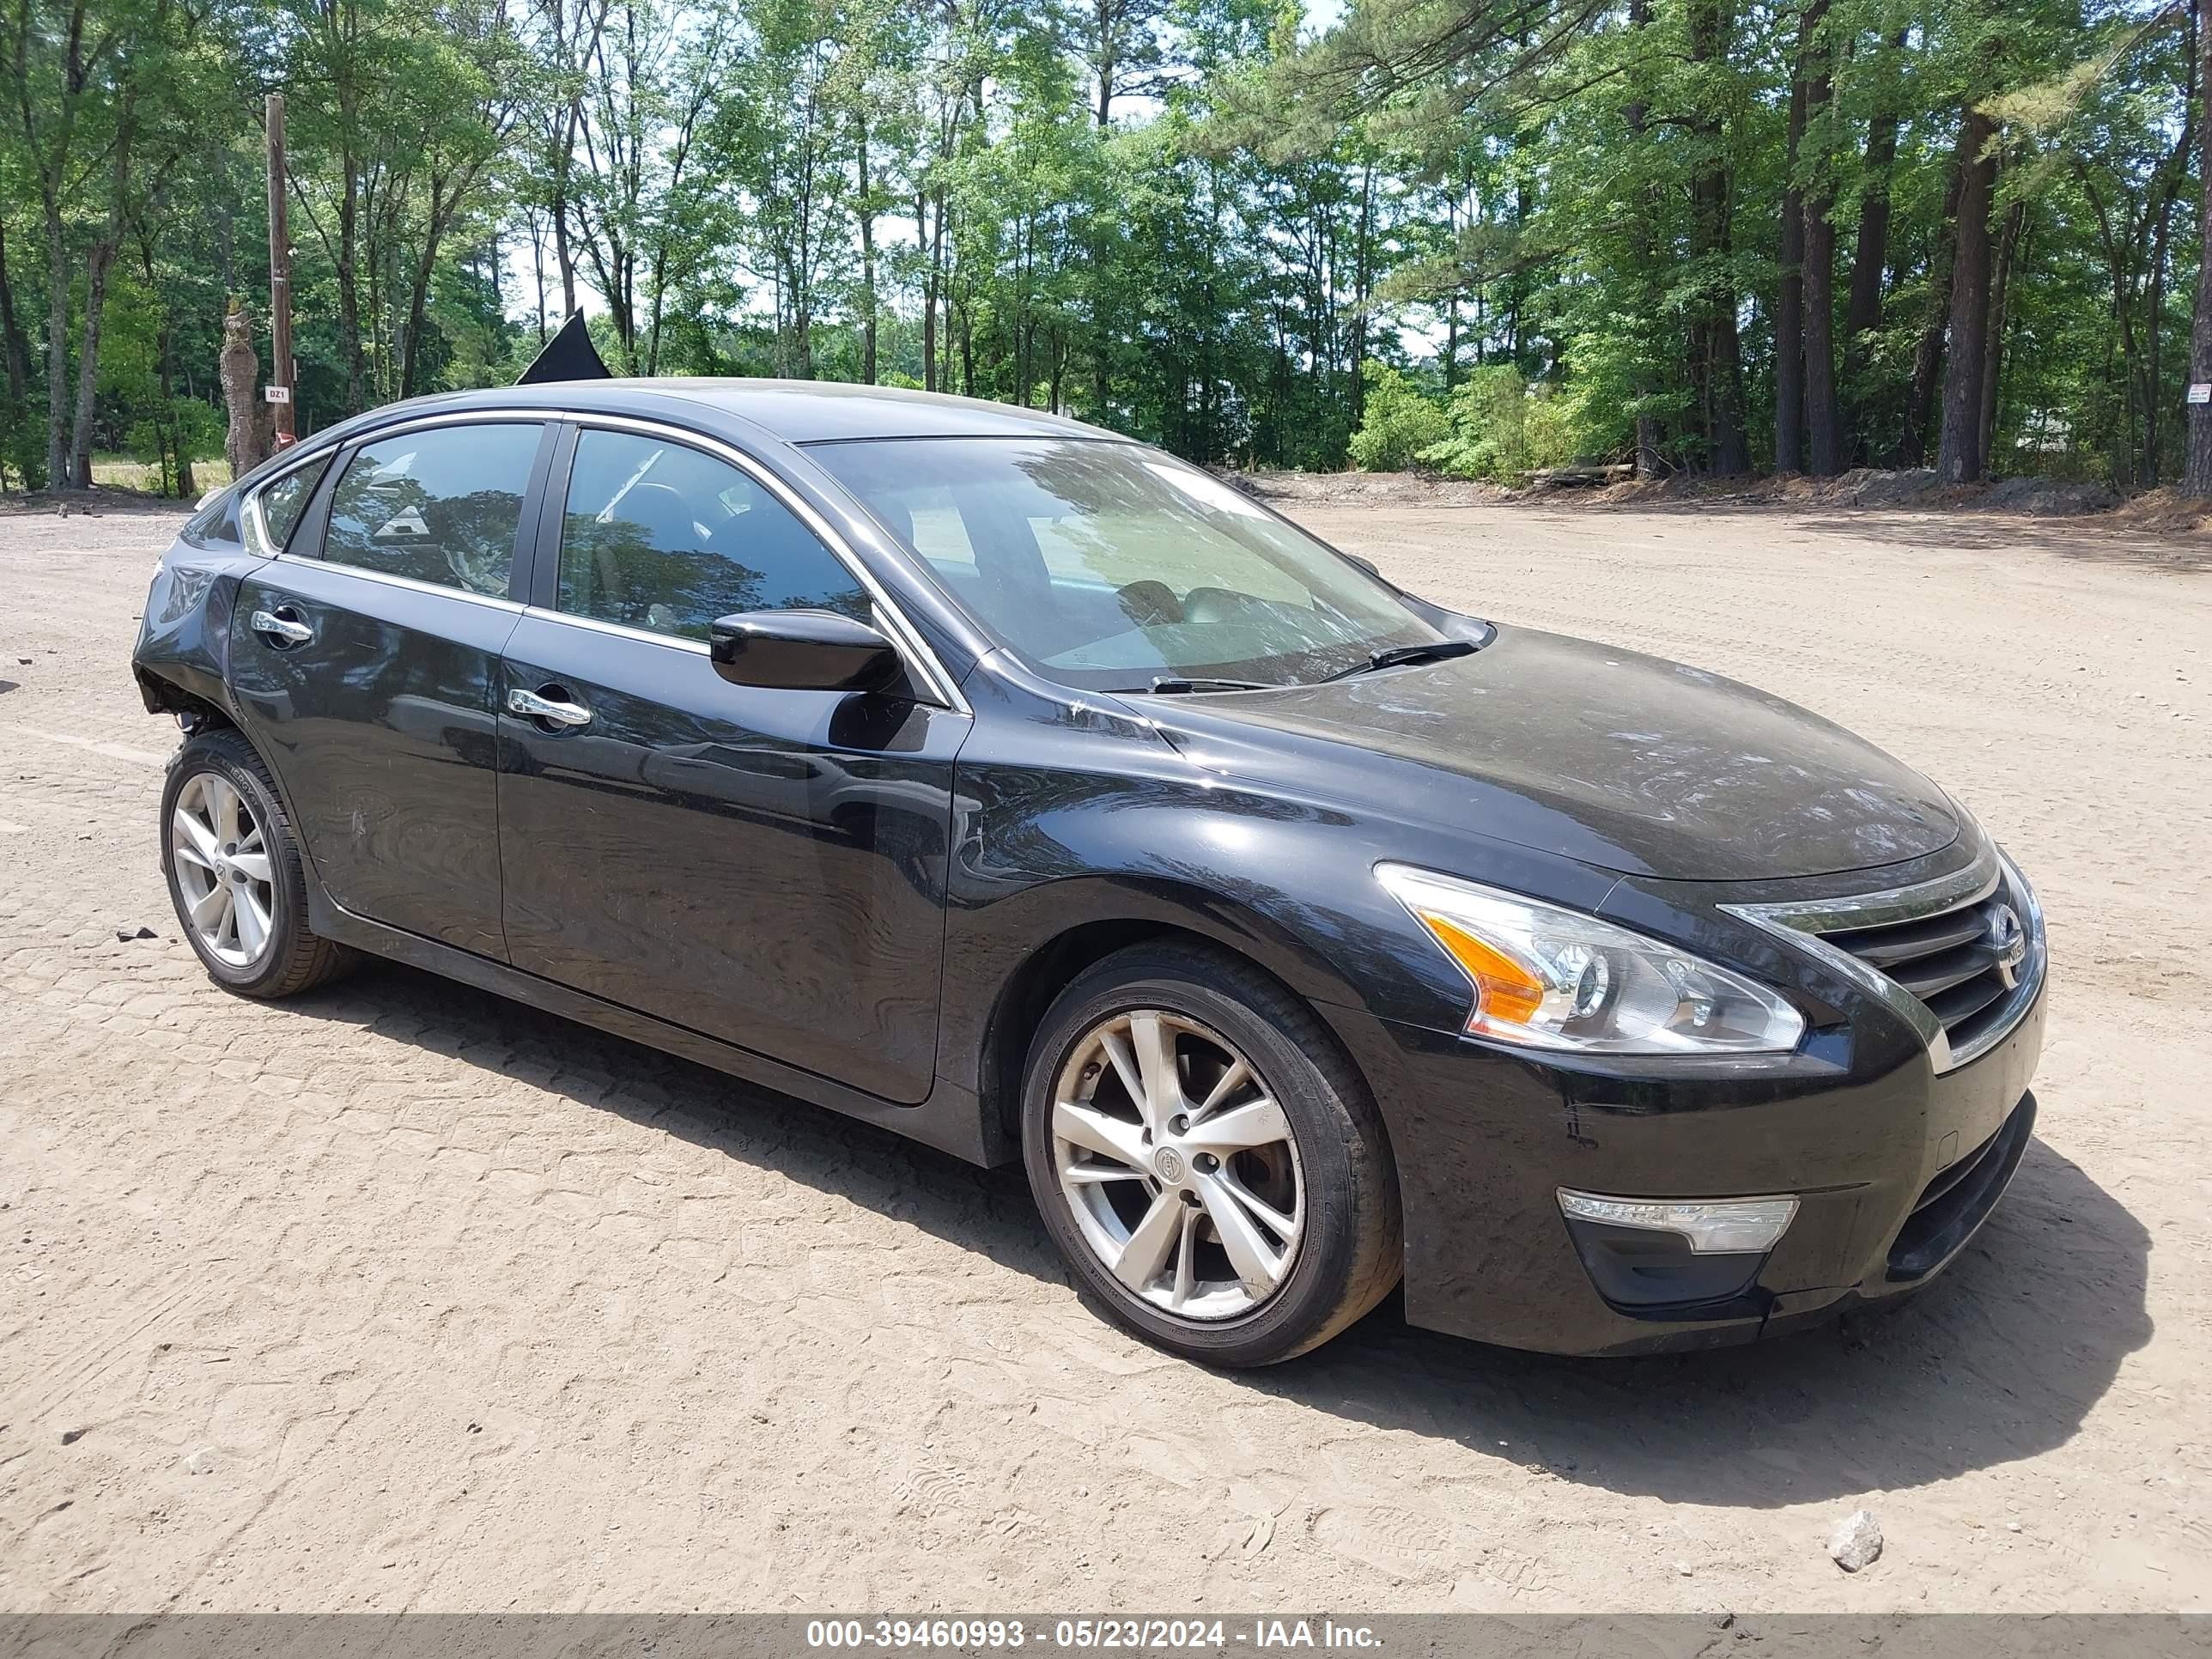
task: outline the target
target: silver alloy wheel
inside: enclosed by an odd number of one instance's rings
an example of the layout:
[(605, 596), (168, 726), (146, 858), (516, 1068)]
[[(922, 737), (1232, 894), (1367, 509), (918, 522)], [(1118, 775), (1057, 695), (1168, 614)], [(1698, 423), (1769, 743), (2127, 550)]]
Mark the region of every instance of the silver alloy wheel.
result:
[(1221, 1034), (1185, 1015), (1149, 1008), (1114, 1014), (1083, 1034), (1055, 1081), (1052, 1118), (1053, 1161), (1059, 1186), (1086, 1244), (1124, 1289), (1157, 1308), (1193, 1320), (1222, 1320), (1249, 1312), (1279, 1288), (1294, 1263), (1304, 1219), (1302, 1166), (1289, 1121), (1250, 1062)]
[(228, 781), (215, 772), (203, 771), (191, 777), (179, 792), (169, 825), (172, 862), (191, 926), (205, 950), (229, 966), (249, 969), (264, 955), (273, 934), (276, 906), (270, 848), (251, 805)]

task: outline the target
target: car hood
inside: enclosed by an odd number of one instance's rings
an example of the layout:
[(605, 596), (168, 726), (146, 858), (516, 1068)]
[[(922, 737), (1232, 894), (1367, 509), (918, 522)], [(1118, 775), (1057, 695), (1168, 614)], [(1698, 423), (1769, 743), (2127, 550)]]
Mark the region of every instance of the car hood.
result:
[(1278, 691), (1137, 699), (1166, 738), (1195, 763), (1222, 775), (1267, 781), (1555, 854), (1617, 872), (1700, 882), (1814, 876), (1894, 863), (1943, 849), (1960, 834), (1954, 810), (1941, 791), (1869, 743), (1792, 704), (1708, 672), (1624, 650), (1534, 630), (1501, 629), (1488, 647), (1468, 657)]

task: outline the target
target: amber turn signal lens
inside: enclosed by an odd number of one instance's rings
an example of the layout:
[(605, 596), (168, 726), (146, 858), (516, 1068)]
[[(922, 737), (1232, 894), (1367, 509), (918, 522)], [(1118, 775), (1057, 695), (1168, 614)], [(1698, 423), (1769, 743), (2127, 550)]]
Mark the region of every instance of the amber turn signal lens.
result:
[(1643, 935), (1599, 917), (1460, 878), (1385, 862), (1375, 866), (1376, 878), (1405, 908), (1435, 948), (1448, 956), (1474, 988), (1476, 1003), (1465, 1021), (1466, 1034), (1533, 1048), (1593, 1054), (1780, 1054), (1795, 1049), (1805, 1030), (1803, 1018), (1786, 995), (1664, 940)]
[(1541, 1005), (1545, 988), (1524, 968), (1451, 920), (1432, 912), (1422, 912), (1419, 918), (1474, 982), (1479, 990), (1480, 1012), (1493, 1019), (1525, 1024), (1534, 1017)]

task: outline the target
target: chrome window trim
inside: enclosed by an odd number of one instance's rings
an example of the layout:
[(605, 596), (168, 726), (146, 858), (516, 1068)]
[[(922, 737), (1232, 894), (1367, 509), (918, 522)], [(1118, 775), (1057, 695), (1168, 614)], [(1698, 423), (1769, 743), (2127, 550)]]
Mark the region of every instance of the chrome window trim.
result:
[(356, 578), (397, 588), (440, 597), (455, 599), (520, 616), (527, 608), (520, 602), (507, 598), (473, 592), (463, 587), (433, 583), (320, 557), (308, 558), (283, 553), (269, 556), (273, 561), (340, 572)]
[[(891, 641), (928, 700), (971, 719), (974, 711), (955, 682), (880, 581), (838, 532), (814, 507), (745, 452), (721, 440), (668, 422), (623, 416), (575, 412), (563, 417), (582, 430), (607, 429), (641, 433), (678, 441), (727, 462), (755, 482), (799, 520), (869, 594)], [(708, 647), (696, 641), (533, 605), (531, 614), (708, 653)], [(555, 507), (565, 517), (565, 499)]]
[(244, 495), (240, 515), (256, 542), (254, 551), (265, 557), (281, 557), (281, 552), (270, 532), (261, 509), (261, 496), (267, 490), (317, 461), (327, 462), (335, 458), (335, 448), (325, 446), (301, 456), (256, 484)]
[(710, 655), (708, 644), (684, 637), (562, 611), (553, 608), (532, 605), (522, 607), (526, 619), (562, 624), (700, 655)]
[[(1719, 908), (1808, 953), (1898, 1014), (1923, 1039), (1938, 1075), (1959, 1069), (1997, 1046), (2016, 1030), (2043, 988), (2049, 957), (2040, 902), (2013, 861), (1991, 844), (1970, 866), (1952, 874), (1907, 886), (1832, 899), (1719, 905)], [(1822, 937), (1822, 933), (1890, 925), (1946, 912), (1989, 898), (2002, 881), (2021, 915), (2028, 951), (2014, 988), (1997, 1006), (1996, 1018), (1971, 1042), (1955, 1050), (1935, 1013), (1899, 982)]]
[(556, 424), (581, 418), (574, 410), (520, 406), (499, 405), (415, 415), (364, 429), (341, 441), (339, 447), (356, 448), (410, 431), (446, 425), (525, 422), (542, 424)]

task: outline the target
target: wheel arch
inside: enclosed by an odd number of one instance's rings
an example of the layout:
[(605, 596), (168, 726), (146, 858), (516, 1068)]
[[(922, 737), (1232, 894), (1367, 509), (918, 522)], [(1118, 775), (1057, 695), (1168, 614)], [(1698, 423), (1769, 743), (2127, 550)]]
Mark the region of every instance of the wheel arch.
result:
[[(1079, 1292), (1104, 1315), (1144, 1338), (1210, 1364), (1266, 1364), (1309, 1351), (1370, 1310), (1402, 1277), (1405, 1266), (1402, 1179), (1373, 1085), (1337, 1024), (1348, 1010), (1311, 994), (1311, 975), (1282, 957), (1266, 917), (1224, 916), (1218, 909), (1181, 917), (1127, 914), (1079, 920), (1036, 944), (1007, 979), (994, 1013), (988, 1109), (1015, 1114), (1010, 1130), (1048, 1232), (1069, 1263)], [(1021, 1082), (1049, 1081), (1063, 1036), (1073, 1040), (1118, 1006), (1119, 974), (1082, 985), (1080, 975), (1131, 946), (1128, 985), (1140, 996), (1191, 1009), (1250, 1057), (1264, 1088), (1285, 1095), (1288, 1139), (1306, 1153), (1306, 1202), (1320, 1206), (1281, 1237), (1304, 1240), (1297, 1266), (1286, 1274), (1277, 1263), (1268, 1294), (1219, 1325), (1179, 1323), (1173, 1303), (1155, 1306), (1125, 1273), (1126, 1253), (1102, 1244), (1056, 1170), (1054, 1093), (1023, 1103)], [(1083, 993), (1060, 1019), (1046, 1012), (1073, 987)], [(1055, 1048), (1033, 1055), (1040, 1021), (1048, 1021)], [(1220, 1214), (1215, 1198), (1196, 1198), (1188, 1187), (1182, 1196)], [(1146, 1225), (1174, 1194), (1157, 1191)], [(1182, 1174), (1161, 1164), (1162, 1181), (1182, 1182)]]
[(239, 721), (229, 709), (210, 697), (191, 690), (140, 664), (133, 666), (148, 713), (173, 714), (188, 738), (210, 730), (239, 729)]
[(185, 742), (216, 732), (230, 732), (252, 753), (274, 791), (289, 823), (299, 851), (311, 918), (319, 918), (328, 900), (318, 871), (315, 850), (297, 828), (300, 819), (283, 771), (275, 764), (259, 734), (232, 708), (171, 681), (143, 665), (134, 665), (151, 710), (156, 685), (161, 687), (167, 700), (154, 711), (174, 714), (182, 727)]
[[(164, 878), (186, 940), (215, 981), (228, 991), (258, 998), (283, 998), (309, 988), (341, 973), (352, 958), (349, 952), (312, 926), (316, 884), (302, 844), (293, 832), (291, 813), (281, 781), (250, 733), (226, 718), (194, 726), (166, 769), (161, 810)], [(199, 927), (196, 904), (225, 885), (225, 868), (219, 862), (209, 871), (210, 890), (188, 896), (175, 853), (172, 823), (185, 790), (196, 778), (221, 779), (256, 820), (266, 875), (240, 874), (239, 893), (246, 894), (250, 881), (258, 880), (270, 888), (264, 936), (243, 962), (231, 962)], [(234, 934), (241, 947), (246, 944), (242, 926)]]
[[(1103, 879), (1057, 881), (1034, 891), (1031, 902), (1062, 926), (1041, 926), (991, 988), (980, 1019), (953, 1024), (972, 1027), (973, 1057), (951, 1056), (959, 1079), (973, 1078), (985, 1121), (1019, 1146), (1021, 1085), (1031, 1044), (1054, 1001), (1083, 973), (1108, 957), (1138, 944), (1177, 942), (1224, 956), (1267, 978), (1310, 1009), (1349, 1068), (1372, 1093), (1372, 1083), (1338, 1031), (1333, 1005), (1352, 1000), (1351, 991), (1279, 924), (1245, 906), (1181, 884), (1147, 883), (1141, 890)], [(1113, 896), (1102, 902), (1097, 889)]]

